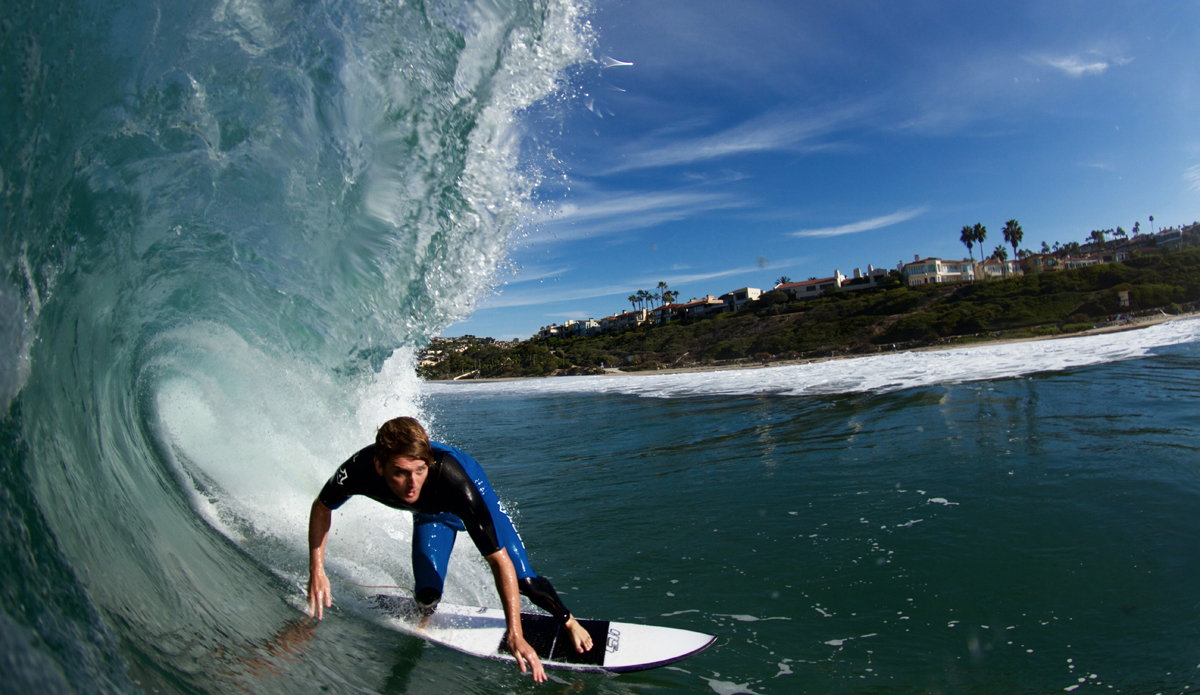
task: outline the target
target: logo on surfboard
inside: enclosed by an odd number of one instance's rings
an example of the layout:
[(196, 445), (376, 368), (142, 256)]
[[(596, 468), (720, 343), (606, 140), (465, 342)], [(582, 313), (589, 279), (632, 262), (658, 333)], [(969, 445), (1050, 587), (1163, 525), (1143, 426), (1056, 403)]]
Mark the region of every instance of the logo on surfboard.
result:
[(620, 632), (614, 628), (610, 628), (608, 634), (606, 645), (606, 651), (609, 653), (614, 653), (619, 650)]

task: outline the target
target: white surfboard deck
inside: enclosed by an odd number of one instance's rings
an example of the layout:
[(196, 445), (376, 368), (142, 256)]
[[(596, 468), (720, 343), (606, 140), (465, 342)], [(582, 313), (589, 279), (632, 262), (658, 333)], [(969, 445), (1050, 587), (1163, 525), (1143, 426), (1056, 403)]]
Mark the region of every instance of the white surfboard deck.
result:
[[(593, 648), (584, 654), (577, 653), (567, 632), (552, 616), (522, 613), (522, 627), (525, 638), (538, 653), (544, 666), (580, 671), (607, 672), (630, 672), (656, 668), (687, 658), (712, 645), (716, 636), (680, 629), (596, 620), (577, 620), (593, 636)], [(408, 596), (377, 594), (363, 599), (387, 627), (478, 657), (514, 661), (505, 644), (506, 622), (502, 611), (494, 608), (469, 607), (440, 603), (435, 613), (425, 619), (419, 615), (414, 601)]]

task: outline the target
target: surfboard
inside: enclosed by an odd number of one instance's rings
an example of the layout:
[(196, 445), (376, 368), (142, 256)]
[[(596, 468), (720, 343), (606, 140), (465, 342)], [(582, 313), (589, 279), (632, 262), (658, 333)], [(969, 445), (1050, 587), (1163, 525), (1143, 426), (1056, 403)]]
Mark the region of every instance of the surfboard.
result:
[[(525, 639), (537, 652), (544, 666), (580, 671), (623, 673), (651, 669), (683, 660), (705, 649), (716, 640), (715, 636), (681, 629), (599, 620), (577, 620), (592, 636), (594, 648), (582, 654), (576, 651), (568, 633), (552, 616), (522, 613), (521, 620)], [(442, 602), (431, 616), (422, 617), (411, 597), (376, 593), (364, 599), (371, 610), (390, 628), (478, 657), (514, 661), (505, 641), (506, 624), (503, 612), (499, 609), (450, 605)]]

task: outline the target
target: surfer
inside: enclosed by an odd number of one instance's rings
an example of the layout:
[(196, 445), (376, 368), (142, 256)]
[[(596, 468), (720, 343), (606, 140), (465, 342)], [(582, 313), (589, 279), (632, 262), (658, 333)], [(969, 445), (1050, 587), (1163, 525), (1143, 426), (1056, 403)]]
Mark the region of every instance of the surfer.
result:
[(312, 504), (309, 525), (310, 575), (308, 586), (309, 612), (321, 620), (324, 607), (331, 607), (331, 588), (323, 568), (325, 547), (332, 521), (332, 512), (353, 495), (364, 495), (387, 506), (413, 512), (412, 554), (415, 602), (425, 615), (431, 615), (441, 598), (449, 558), (458, 531), (466, 531), (491, 568), (507, 622), (507, 645), (524, 674), (528, 667), (537, 683), (546, 679), (538, 654), (524, 639), (519, 611), (521, 593), (557, 618), (567, 630), (580, 654), (593, 648), (592, 638), (562, 603), (549, 581), (533, 572), (520, 537), (477, 461), (458, 449), (430, 440), (422, 426), (412, 417), (399, 417), (384, 423), (377, 432), (375, 443), (362, 449), (338, 467)]

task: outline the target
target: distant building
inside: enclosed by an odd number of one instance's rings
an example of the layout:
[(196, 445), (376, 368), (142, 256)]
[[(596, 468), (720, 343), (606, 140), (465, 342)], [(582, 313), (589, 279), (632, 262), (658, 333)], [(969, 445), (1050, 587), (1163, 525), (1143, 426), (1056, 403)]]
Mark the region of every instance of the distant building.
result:
[(985, 280), (1000, 279), (1023, 275), (1019, 260), (1006, 260), (1002, 261), (995, 258), (990, 258), (977, 264), (976, 278)]
[(700, 299), (693, 299), (686, 303), (680, 305), (678, 314), (686, 318), (701, 318), (723, 313), (726, 303), (710, 294)]
[(617, 329), (625, 329), (637, 327), (649, 321), (649, 313), (646, 309), (636, 310), (637, 311), (624, 312), (616, 316), (614, 326)]
[(775, 286), (773, 290), (778, 290), (790, 295), (793, 300), (805, 300), (817, 298), (830, 289), (839, 289), (846, 278), (839, 271), (835, 270), (835, 275), (825, 278), (816, 278), (801, 282), (790, 282)]
[(914, 261), (902, 266), (901, 271), (904, 276), (907, 285), (912, 286), (923, 284), (972, 282), (976, 279), (976, 264), (970, 259), (956, 260), (945, 260), (934, 257), (921, 259), (917, 254)]
[(1106, 250), (1096, 254), (1099, 258), (1100, 262), (1105, 264), (1122, 262), (1132, 258), (1132, 249), (1127, 244), (1111, 250)]
[(759, 299), (762, 294), (762, 290), (748, 287), (744, 287), (725, 294), (718, 297), (726, 304), (726, 311), (738, 311), (745, 308), (751, 303)]
[(1182, 230), (1179, 229), (1169, 228), (1152, 235), (1156, 246), (1164, 249), (1168, 249), (1180, 246), (1182, 242)]
[(1061, 270), (1062, 266), (1059, 260), (1052, 254), (1030, 254), (1018, 261), (1024, 274), (1039, 274), (1045, 272)]
[(1097, 265), (1101, 263), (1100, 259), (1094, 256), (1072, 257), (1068, 256), (1060, 261), (1064, 270), (1070, 270), (1093, 265)]
[(657, 324), (662, 324), (679, 317), (680, 311), (684, 304), (668, 303), (652, 309), (650, 313), (652, 323)]
[(563, 326), (564, 331), (567, 335), (574, 336), (589, 336), (594, 335), (599, 332), (600, 322), (590, 318), (585, 320), (567, 320)]
[[(857, 268), (853, 271), (853, 278), (843, 278), (839, 288), (844, 291), (855, 291), (873, 288), (877, 286), (881, 282), (889, 277), (889, 271), (882, 268), (876, 268), (872, 265), (868, 265), (866, 274), (862, 273), (861, 269)], [(841, 274), (835, 270), (835, 276)]]

